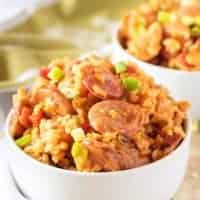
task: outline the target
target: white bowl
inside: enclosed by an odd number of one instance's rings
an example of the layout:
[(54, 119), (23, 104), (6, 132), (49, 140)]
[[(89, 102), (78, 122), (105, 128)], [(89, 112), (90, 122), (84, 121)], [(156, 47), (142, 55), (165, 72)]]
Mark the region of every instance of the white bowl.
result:
[(139, 67), (150, 75), (153, 76), (157, 83), (159, 83), (164, 86), (166, 86), (169, 90), (171, 95), (177, 99), (178, 100), (188, 100), (192, 105), (191, 110), (191, 114), (192, 118), (196, 119), (200, 119), (200, 72), (190, 72), (172, 69), (166, 68), (167, 67), (158, 66), (140, 60), (127, 52), (122, 46), (119, 41), (118, 32), (119, 32), (117, 28), (115, 32), (114, 31), (113, 40), (113, 50), (114, 52), (113, 56), (116, 61), (127, 60), (137, 64)]
[(168, 200), (173, 197), (182, 181), (187, 167), (188, 156), (190, 144), (191, 132), (191, 128), (190, 121), (188, 121), (186, 129), (187, 136), (182, 143), (178, 146), (176, 150), (164, 158), (153, 163), (140, 167), (128, 170), (113, 172), (92, 173), (78, 172), (60, 169), (43, 164), (27, 155), (19, 148), (16, 145), (9, 132), (9, 127), (12, 110), (7, 119), (6, 128), (8, 151), (8, 155), (9, 165), (17, 182), (21, 188), (24, 194), (34, 200), (39, 200), (43, 199), (50, 200), (148, 200)]

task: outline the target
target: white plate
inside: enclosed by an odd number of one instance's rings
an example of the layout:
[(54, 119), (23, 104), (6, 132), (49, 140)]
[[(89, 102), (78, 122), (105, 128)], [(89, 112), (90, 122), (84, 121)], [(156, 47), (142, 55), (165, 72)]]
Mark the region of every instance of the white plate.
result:
[(0, 138), (0, 189), (0, 199), (9, 200), (15, 200), (13, 199), (20, 200), (25, 200), (25, 198), (20, 194), (15, 186), (11, 176), (8, 169), (7, 158), (7, 151), (5, 141), (5, 139)]
[(10, 1), (6, 0), (0, 0), (0, 11), (1, 15), (0, 20), (0, 31), (3, 31), (11, 28), (15, 26), (20, 23), (24, 22), (28, 17), (32, 15), (32, 14), (35, 10), (36, 9), (42, 6), (48, 5), (51, 3), (53, 3), (57, 0), (27, 0), (29, 1), (21, 0), (14, 0)]

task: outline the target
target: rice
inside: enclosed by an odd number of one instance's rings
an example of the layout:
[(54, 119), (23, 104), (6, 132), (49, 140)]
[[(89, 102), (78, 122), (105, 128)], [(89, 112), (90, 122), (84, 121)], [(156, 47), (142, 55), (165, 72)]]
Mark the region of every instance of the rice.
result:
[[(144, 165), (159, 160), (175, 150), (185, 137), (185, 125), (189, 103), (185, 101), (175, 101), (169, 94), (166, 88), (156, 84), (153, 79), (144, 73), (133, 64), (128, 62), (123, 64), (126, 70), (119, 73), (115, 72), (116, 66), (107, 58), (101, 58), (94, 56), (82, 60), (53, 62), (64, 72), (64, 77), (58, 80), (51, 80), (41, 72), (32, 89), (28, 90), (20, 89), (15, 96), (15, 101), (13, 105), (14, 111), (10, 126), (11, 133), (19, 146), (28, 154), (39, 161), (53, 166), (71, 170), (86, 171), (92, 172), (124, 170)], [(74, 90), (74, 83), (79, 84), (75, 91), (76, 95), (69, 96), (65, 93), (69, 89)], [(31, 140), (20, 146), (20, 142), (27, 133), (31, 135)], [(123, 80), (128, 77), (132, 80), (129, 90), (124, 84)], [(94, 89), (94, 84), (105, 92), (100, 93)], [(49, 71), (56, 65), (52, 64), (44, 70)], [(61, 89), (61, 85), (65, 85), (65, 91)]]

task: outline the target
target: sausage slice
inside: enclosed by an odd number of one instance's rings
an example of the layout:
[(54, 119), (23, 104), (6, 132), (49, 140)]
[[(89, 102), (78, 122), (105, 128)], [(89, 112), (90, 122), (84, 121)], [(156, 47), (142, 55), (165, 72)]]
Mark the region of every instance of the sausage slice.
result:
[(110, 132), (116, 132), (121, 133), (126, 136), (130, 138), (132, 137), (132, 135), (142, 127), (144, 123), (144, 113), (139, 106), (131, 104), (121, 100), (106, 100), (98, 103), (93, 106), (89, 111), (88, 116), (90, 123), (91, 126), (97, 131), (101, 133)]
[(145, 164), (149, 163), (151, 161), (146, 157), (142, 157), (139, 153), (139, 151), (135, 148), (133, 144), (129, 143), (119, 145), (116, 147), (112, 147), (112, 145), (108, 144), (98, 141), (91, 141), (91, 143), (85, 145), (88, 150), (88, 157), (90, 165), (87, 167), (92, 171), (96, 170), (97, 171), (110, 171), (123, 170), (138, 167)]
[(82, 69), (83, 77), (83, 83), (88, 90), (95, 96), (101, 99), (114, 98), (120, 98), (123, 94), (123, 89), (120, 78), (112, 73), (111, 69), (109, 69), (102, 67), (98, 67), (88, 66)]

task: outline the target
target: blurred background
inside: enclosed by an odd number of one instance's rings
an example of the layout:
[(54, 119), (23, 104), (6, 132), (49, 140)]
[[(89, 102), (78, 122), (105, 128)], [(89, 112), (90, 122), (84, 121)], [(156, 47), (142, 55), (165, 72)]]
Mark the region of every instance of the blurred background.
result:
[(114, 0), (105, 1), (101, 0), (43, 0), (28, 0), (30, 1), (18, 0), (9, 1), (5, 0), (0, 0), (0, 11), (1, 13), (0, 26), (0, 89), (1, 97), (0, 102), (3, 106), (3, 110), (0, 108), (0, 119), (5, 116), (10, 106), (10, 93), (21, 85), (32, 83), (31, 77), (36, 73), (36, 69), (41, 66), (47, 64), (50, 60), (61, 57), (66, 56), (74, 57), (79, 55), (83, 52), (87, 52), (107, 46), (111, 41), (112, 31), (117, 19), (131, 6), (134, 6), (137, 2), (137, 0), (124, 0), (126, 1)]
[[(110, 42), (111, 32), (116, 19), (123, 14), (123, 10), (137, 3), (133, 0), (127, 0), (123, 1), (117, 0), (104, 1), (100, 0), (83, 0), (62, 0), (58, 1), (46, 0), (41, 1), (42, 5), (39, 0), (31, 0), (24, 4), (25, 1), (15, 0), (10, 3), (5, 4), (0, 2), (0, 8), (7, 6), (5, 17), (10, 18), (5, 20), (6, 24), (1, 19), (0, 24), (1, 35), (0, 33), (0, 60), (1, 66), (7, 66), (1, 68), (0, 79), (5, 80), (13, 79), (27, 67), (44, 65), (48, 63), (51, 59), (69, 54), (70, 55), (74, 55), (78, 54), (82, 51), (91, 51), (91, 49), (101, 48)], [(16, 1), (15, 6), (12, 3)], [(46, 6), (50, 4), (52, 6)]]
[[(10, 1), (6, 0), (0, 0), (0, 10), (1, 14), (0, 23), (0, 121), (3, 122), (11, 104), (11, 96), (15, 89), (21, 85), (31, 85), (33, 77), (40, 66), (47, 65), (50, 60), (65, 56), (75, 57), (83, 53), (102, 48), (110, 45), (113, 30), (120, 17), (129, 9), (137, 5), (142, 0), (51, 0), (14, 0)], [(197, 133), (199, 128), (197, 121), (194, 125), (194, 132), (191, 155), (190, 167), (184, 183), (181, 189), (177, 195), (176, 200), (200, 200), (200, 175), (199, 140), (200, 134)], [(191, 3), (192, 0), (183, 0), (184, 3)], [(193, 0), (199, 4), (200, 0)]]

